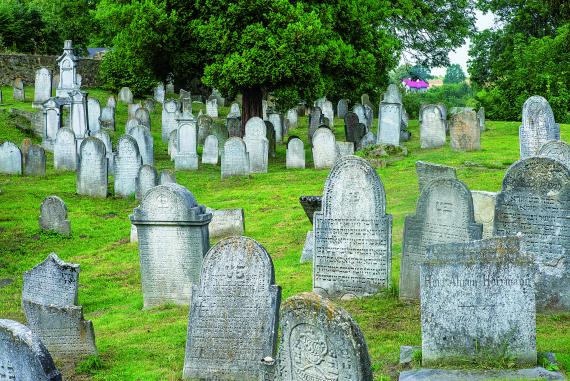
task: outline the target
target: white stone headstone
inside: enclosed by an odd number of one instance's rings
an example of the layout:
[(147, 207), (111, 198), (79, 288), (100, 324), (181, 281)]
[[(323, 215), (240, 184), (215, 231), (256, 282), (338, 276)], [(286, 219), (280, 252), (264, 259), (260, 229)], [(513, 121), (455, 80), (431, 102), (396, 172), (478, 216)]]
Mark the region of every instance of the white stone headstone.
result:
[(49, 69), (42, 67), (36, 71), (34, 86), (35, 87), (34, 94), (34, 107), (39, 108), (47, 100), (52, 97), (52, 82), (51, 73)]
[(302, 140), (298, 138), (291, 138), (287, 146), (286, 157), (286, 167), (289, 169), (296, 168), (305, 169), (305, 153), (304, 144)]
[(129, 135), (124, 135), (119, 140), (117, 146), (117, 152), (115, 156), (114, 167), (114, 188), (116, 196), (125, 197), (129, 197), (136, 193), (136, 178), (141, 165), (142, 165), (142, 160), (136, 140)]
[(335, 137), (331, 130), (324, 127), (322, 127), (317, 129), (313, 136), (313, 147), (312, 151), (313, 155), (313, 160), (315, 169), (331, 168), (334, 164), (339, 155)]
[(266, 136), (266, 126), (263, 120), (258, 117), (251, 117), (245, 125), (245, 134), (243, 139), (246, 145), (250, 163), (250, 171), (253, 173), (267, 173), (268, 167), (269, 146), (269, 142)]

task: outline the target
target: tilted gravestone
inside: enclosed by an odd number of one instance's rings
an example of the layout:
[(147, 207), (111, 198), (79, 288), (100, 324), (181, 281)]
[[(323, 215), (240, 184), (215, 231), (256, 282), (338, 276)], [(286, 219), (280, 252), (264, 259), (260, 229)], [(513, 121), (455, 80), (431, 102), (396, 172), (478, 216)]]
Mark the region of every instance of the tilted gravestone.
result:
[(198, 170), (197, 137), (197, 128), (195, 119), (193, 118), (191, 114), (183, 114), (177, 119), (178, 125), (178, 131), (177, 138), (178, 136), (177, 152), (174, 159), (175, 163), (175, 170)]
[(43, 103), (52, 97), (52, 78), (50, 70), (44, 67), (42, 67), (36, 71), (35, 77), (34, 88), (34, 98), (33, 107), (40, 108)]
[(54, 169), (62, 171), (75, 171), (77, 168), (78, 159), (75, 136), (71, 128), (63, 127), (58, 130), (55, 141), (54, 148)]
[(39, 225), (42, 230), (50, 231), (54, 231), (65, 236), (69, 236), (71, 232), (70, 222), (67, 218), (67, 208), (63, 200), (56, 196), (49, 196), (45, 198), (40, 207)]
[(10, 320), (0, 319), (0, 374), (6, 381), (62, 381), (61, 374), (57, 369), (49, 352), (38, 336), (34, 334), (29, 328), (17, 322)]
[(111, 141), (110, 137), (106, 131), (102, 130), (94, 134), (93, 137), (97, 138), (103, 142), (105, 146), (106, 150), (108, 173), (112, 175), (114, 172), (114, 155)]
[(182, 186), (173, 183), (169, 183), (152, 188), (145, 194), (140, 204), (130, 217), (132, 224), (136, 226), (138, 234), (140, 263), (144, 307), (148, 308), (170, 303), (188, 305), (191, 300), (192, 284), (198, 284), (200, 277), (200, 270), (203, 258), (209, 247), (208, 226), (212, 217), (202, 205), (198, 205), (192, 193)]
[(472, 196), (465, 184), (455, 179), (441, 178), (432, 181), (423, 189), (418, 200), (415, 215), (406, 216), (404, 226), (404, 233), (400, 275), (400, 299), (417, 300), (420, 296), (420, 266), (430, 245), (456, 242), (461, 243), (482, 239), (482, 225), (475, 222)]
[(458, 151), (467, 151), (480, 150), (480, 129), (477, 122), (477, 116), (475, 111), (465, 111), (454, 114), (451, 118), (450, 125), (450, 133), (451, 149)]
[(140, 167), (136, 180), (136, 199), (141, 200), (144, 196), (148, 190), (158, 185), (159, 180), (157, 170), (153, 166), (145, 164)]
[(322, 110), (318, 107), (315, 107), (311, 109), (311, 111), (309, 117), (308, 139), (309, 143), (312, 144), (314, 134), (319, 127), (321, 123)]
[(206, 104), (206, 114), (211, 117), (214, 118), (218, 118), (218, 102), (216, 98), (211, 96), (211, 97), (207, 99)]
[(453, 167), (432, 163), (420, 161), (416, 161), (416, 171), (418, 178), (419, 189), (420, 193), (424, 190), (431, 181), (444, 178), (449, 179), (457, 179), (456, 173), (456, 169)]
[(129, 197), (136, 192), (136, 179), (140, 167), (143, 163), (136, 140), (132, 137), (128, 135), (124, 135), (119, 140), (117, 146), (117, 151), (114, 162), (114, 187), (115, 195), (122, 197)]
[(518, 237), (496, 237), (490, 239), (465, 243), (451, 243), (429, 247), (425, 262), (421, 266), (422, 366), (445, 365), (484, 364), (490, 361), (508, 361), (520, 366), (537, 366), (536, 341), (536, 313), (534, 287), (535, 268), (533, 258)]
[(344, 309), (313, 293), (302, 293), (286, 300), (283, 304), (280, 319), (280, 327), (282, 333), (278, 354), (274, 368), (276, 381), (339, 380), (372, 381), (373, 377), (368, 349), (364, 336), (358, 325)]
[(22, 162), (23, 158), (20, 149), (13, 142), (6, 141), (0, 145), (0, 173), (5, 174), (11, 174), (22, 175)]
[(153, 138), (149, 130), (145, 126), (141, 125), (137, 125), (130, 129), (128, 133), (137, 143), (142, 160), (142, 164), (154, 165), (154, 145)]
[(24, 174), (27, 176), (45, 176), (46, 172), (46, 156), (44, 148), (38, 145), (35, 144), (31, 145), (27, 154), (25, 158)]
[(287, 145), (286, 156), (286, 168), (290, 169), (294, 168), (303, 169), (305, 168), (305, 153), (304, 144), (302, 140), (298, 138), (293, 138), (289, 140)]
[(276, 140), (275, 131), (274, 127), (272, 123), (268, 121), (264, 121), (264, 122), (266, 126), (266, 135), (269, 142), (269, 155), (272, 157), (276, 157)]
[(555, 140), (544, 143), (538, 152), (538, 156), (551, 158), (560, 162), (568, 168), (570, 169), (570, 146), (566, 143), (562, 141)]
[(245, 134), (243, 140), (246, 145), (250, 163), (250, 171), (253, 173), (267, 173), (268, 167), (269, 146), (269, 142), (266, 136), (266, 126), (263, 120), (258, 117), (251, 117), (245, 125)]
[(165, 142), (167, 141), (172, 131), (176, 130), (178, 126), (177, 120), (180, 116), (180, 105), (178, 101), (171, 99), (164, 102), (162, 112), (162, 122), (161, 131), (162, 141)]
[(368, 129), (369, 123), (366, 117), (364, 106), (358, 103), (353, 106), (353, 108), (352, 112), (353, 112), (358, 116), (359, 120), (360, 123), (364, 124)]
[(169, 169), (165, 169), (161, 171), (160, 176), (159, 185), (162, 185), (170, 183), (176, 183), (176, 175), (174, 171)]
[(244, 222), (244, 211), (240, 208), (215, 210), (207, 207), (207, 212), (212, 213), (212, 220), (209, 225), (209, 235), (211, 240), (219, 239), (234, 236), (243, 236), (245, 231)]
[(127, 104), (132, 104), (134, 101), (134, 97), (129, 87), (124, 87), (122, 88), (121, 88), (118, 94), (118, 101)]
[(314, 166), (317, 169), (331, 168), (338, 157), (338, 149), (335, 137), (331, 130), (327, 128), (321, 127), (315, 131), (312, 141), (313, 145), (312, 151)]
[(543, 144), (550, 140), (560, 140), (560, 125), (555, 122), (554, 116), (551, 108), (546, 99), (540, 96), (532, 96), (525, 101), (522, 111), (522, 124), (519, 130), (520, 158), (524, 159), (532, 156), (536, 156)]
[(20, 78), (16, 78), (13, 83), (13, 97), (14, 101), (18, 101), (23, 102), (25, 101), (25, 94), (24, 83), (22, 79)]
[(420, 141), (421, 148), (436, 148), (445, 145), (446, 140), (445, 123), (440, 109), (435, 105), (429, 105), (421, 108), (421, 114)]
[(135, 111), (135, 118), (139, 119), (140, 120), (142, 125), (146, 127), (150, 132), (151, 128), (151, 122), (149, 110), (143, 107), (140, 108)]
[(101, 127), (100, 116), (101, 118), (101, 109), (100, 104), (98, 100), (94, 98), (88, 97), (87, 101), (88, 119), (89, 132), (92, 135), (99, 131)]
[(203, 148), (202, 159), (202, 164), (210, 164), (217, 165), (219, 157), (219, 150), (218, 141), (217, 137), (213, 135), (209, 135), (205, 140)]
[(228, 132), (228, 136), (231, 137), (241, 137), (241, 122), (240, 118), (236, 117), (228, 117), (226, 120), (226, 127)]
[(385, 213), (386, 197), (383, 185), (376, 171), (363, 159), (353, 156), (345, 156), (338, 160), (328, 175), (323, 193), (322, 211), (314, 213), (315, 249), (313, 271), (313, 290), (322, 295), (332, 297), (356, 297), (370, 295), (390, 286), (391, 282), (391, 260), (392, 216)]
[(101, 112), (100, 120), (101, 128), (112, 131), (115, 131), (115, 109), (116, 108), (107, 106), (102, 109)]
[(58, 258), (56, 254), (52, 253), (41, 263), (24, 273), (22, 303), (30, 329), (39, 336), (53, 356), (67, 362), (73, 362), (84, 357), (97, 354), (94, 332), (92, 322), (84, 320), (82, 307), (76, 305), (78, 290), (79, 265), (64, 262)]
[(260, 380), (262, 358), (274, 355), (278, 328), (278, 319), (281, 291), (275, 284), (274, 268), (269, 254), (258, 242), (246, 237), (231, 237), (221, 241), (209, 251), (204, 258), (199, 285), (194, 285), (188, 327), (183, 379), (215, 379)]
[(337, 104), (337, 117), (340, 118), (344, 118), (348, 111), (348, 100), (344, 99), (340, 99)]
[(77, 194), (103, 198), (107, 197), (108, 173), (105, 143), (94, 137), (89, 137), (82, 142), (80, 148), (79, 162), (77, 172), (77, 183), (76, 187)]
[(521, 233), (528, 247), (529, 252), (535, 255), (538, 268), (536, 278), (536, 301), (538, 309), (553, 309), (570, 310), (570, 239), (568, 215), (570, 211), (570, 171), (562, 164), (552, 159), (540, 157), (532, 157), (517, 162), (508, 169), (503, 179), (502, 191), (497, 195), (495, 212), (494, 235), (503, 236)]
[(292, 108), (288, 110), (287, 113), (286, 119), (288, 120), (290, 129), (294, 129), (297, 128), (298, 124), (298, 113), (297, 108)]
[(482, 238), (491, 238), (493, 234), (495, 211), (497, 193), (493, 192), (479, 191), (473, 190), (471, 192), (473, 200), (474, 212), (475, 221), (483, 225), (483, 231)]
[(249, 176), (250, 170), (249, 156), (247, 152), (246, 146), (242, 139), (237, 137), (231, 137), (225, 142), (221, 157), (221, 177), (224, 178), (234, 176)]

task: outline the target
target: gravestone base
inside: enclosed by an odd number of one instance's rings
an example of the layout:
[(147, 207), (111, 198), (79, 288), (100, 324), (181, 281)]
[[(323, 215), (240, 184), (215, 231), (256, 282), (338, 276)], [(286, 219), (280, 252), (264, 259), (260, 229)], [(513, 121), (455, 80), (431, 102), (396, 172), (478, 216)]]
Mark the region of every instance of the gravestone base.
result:
[(197, 170), (198, 168), (198, 157), (197, 155), (187, 154), (177, 154), (175, 157), (175, 169), (178, 170)]

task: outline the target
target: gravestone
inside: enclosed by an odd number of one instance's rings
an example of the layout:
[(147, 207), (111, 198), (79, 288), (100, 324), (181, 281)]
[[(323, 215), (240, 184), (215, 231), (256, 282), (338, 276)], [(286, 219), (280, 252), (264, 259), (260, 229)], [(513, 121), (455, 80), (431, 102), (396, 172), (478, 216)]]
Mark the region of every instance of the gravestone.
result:
[(368, 94), (362, 94), (361, 97), (361, 104), (365, 106), (368, 105), (372, 110), (373, 106), (372, 102), (371, 102)]
[(267, 173), (268, 168), (269, 142), (266, 136), (266, 126), (263, 120), (258, 117), (251, 117), (245, 125), (245, 134), (243, 140), (246, 145), (250, 163), (250, 173)]
[(152, 136), (149, 130), (145, 126), (141, 125), (137, 125), (129, 130), (128, 135), (134, 138), (137, 143), (142, 160), (142, 164), (154, 165), (154, 145)]
[(101, 128), (112, 131), (115, 131), (115, 108), (107, 106), (102, 109), (101, 112), (100, 120)]
[(205, 143), (206, 138), (211, 135), (211, 130), (213, 122), (212, 118), (206, 115), (200, 115), (197, 117), (198, 131), (198, 144), (200, 145), (204, 145)]
[(473, 201), (475, 222), (483, 225), (483, 230), (482, 239), (491, 238), (493, 235), (495, 212), (497, 193), (493, 192), (479, 191), (471, 191)]
[(80, 91), (73, 91), (68, 94), (71, 99), (71, 106), (70, 125), (75, 135), (77, 143), (77, 147), (79, 147), (83, 139), (89, 136), (87, 108), (87, 93)]
[(192, 114), (192, 97), (191, 93), (183, 89), (180, 89), (180, 95), (179, 99), (180, 99), (182, 113), (191, 114)]
[(249, 157), (244, 141), (240, 138), (236, 137), (231, 137), (225, 142), (221, 157), (221, 175), (222, 179), (227, 177), (238, 176), (249, 176), (250, 172)]
[(5, 174), (11, 174), (22, 175), (22, 154), (20, 150), (13, 142), (6, 141), (0, 145), (0, 173)]
[(34, 98), (33, 107), (40, 108), (43, 103), (52, 97), (52, 82), (51, 73), (49, 69), (42, 67), (36, 71), (35, 77), (34, 88)]
[(137, 118), (143, 126), (145, 126), (150, 132), (151, 128), (151, 122), (149, 110), (145, 108), (141, 107), (142, 108), (137, 109), (135, 113), (135, 118)]
[(44, 148), (38, 145), (33, 144), (30, 147), (25, 159), (24, 172), (25, 176), (46, 176), (46, 156)]
[(123, 103), (126, 104), (131, 104), (134, 102), (134, 98), (132, 93), (129, 87), (124, 87), (122, 88), (121, 88), (118, 94), (118, 101)]
[(109, 135), (105, 131), (101, 130), (93, 135), (96, 139), (97, 138), (103, 142), (105, 146), (106, 150), (107, 163), (108, 173), (112, 175), (114, 172), (114, 158), (115, 156), (113, 152), (111, 140)]
[(289, 127), (290, 129), (294, 129), (298, 127), (298, 115), (297, 108), (292, 108), (287, 111), (287, 117), (286, 117), (289, 123)]
[(420, 296), (420, 265), (424, 259), (430, 245), (456, 242), (461, 243), (482, 239), (482, 225), (475, 222), (472, 196), (466, 185), (456, 179), (442, 178), (432, 181), (423, 189), (418, 200), (415, 215), (406, 216), (404, 226), (404, 233), (400, 275), (400, 299), (411, 300), (417, 300)]
[(402, 114), (402, 105), (394, 100), (385, 98), (380, 104), (379, 109), (378, 123), (377, 144), (387, 144), (396, 146), (400, 146), (400, 133)]
[(350, 142), (336, 142), (338, 154), (339, 157), (350, 155), (354, 155), (354, 143)]
[(385, 213), (386, 197), (383, 184), (375, 170), (363, 159), (353, 156), (344, 156), (337, 161), (327, 177), (323, 193), (322, 210), (314, 213), (315, 248), (313, 270), (313, 290), (323, 296), (349, 298), (370, 295), (390, 286), (391, 282), (391, 260), (392, 216)]
[(570, 169), (570, 146), (566, 143), (562, 141), (556, 140), (545, 142), (539, 150), (537, 156), (546, 157), (553, 159), (558, 161)]
[(363, 105), (356, 103), (353, 107), (353, 111), (358, 117), (360, 123), (364, 124), (368, 129), (369, 124), (368, 119), (367, 121), (365, 110), (363, 106)]
[(165, 142), (167, 141), (172, 131), (176, 130), (178, 126), (177, 120), (180, 116), (180, 104), (176, 100), (170, 99), (164, 102), (162, 112), (162, 125), (161, 129), (162, 141)]
[(108, 97), (107, 102), (107, 107), (112, 107), (110, 108), (116, 109), (117, 105), (117, 103), (116, 99), (114, 95), (112, 95)]
[(366, 118), (366, 124), (367, 130), (370, 130), (371, 129), (374, 116), (373, 115), (373, 109), (368, 105), (364, 105), (364, 110)]
[(356, 146), (360, 147), (360, 142), (365, 135), (367, 130), (365, 125), (359, 122), (358, 116), (352, 112), (347, 112), (344, 119), (345, 125), (345, 140), (348, 142), (353, 142)]
[(241, 137), (241, 121), (239, 118), (235, 117), (228, 117), (226, 120), (226, 128), (228, 132), (228, 136), (231, 137)]
[(314, 236), (314, 232), (315, 231), (311, 230), (307, 232), (307, 233), (301, 256), (300, 263), (312, 262), (313, 261), (314, 249), (314, 243), (315, 245)]
[(428, 105), (421, 108), (420, 144), (421, 148), (436, 148), (444, 146), (446, 141), (445, 122), (441, 113), (441, 110), (435, 105)]
[(373, 381), (373, 376), (368, 349), (364, 336), (358, 325), (345, 310), (329, 301), (313, 293), (302, 293), (286, 300), (283, 304), (280, 319), (280, 328), (282, 332), (275, 368), (276, 375), (275, 379), (281, 381), (336, 380)]
[(129, 119), (128, 119), (126, 124), (125, 127), (125, 133), (128, 134), (129, 134), (132, 129), (137, 126), (142, 126), (142, 124), (140, 120), (136, 118), (131, 118)]
[(139, 103), (129, 103), (127, 107), (128, 109), (128, 117), (129, 119), (133, 119), (136, 118), (136, 112), (143, 106)]
[(282, 115), (278, 113), (270, 113), (268, 116), (268, 121), (271, 122), (274, 127), (275, 135), (275, 139), (276, 143), (281, 143), (283, 142), (284, 134), (285, 136), (286, 132), (284, 129), (283, 120)]
[(420, 161), (416, 161), (416, 171), (418, 178), (419, 189), (420, 193), (425, 189), (430, 182), (437, 179), (457, 179), (456, 173), (456, 169), (453, 167), (432, 163)]
[(199, 285), (194, 285), (188, 327), (183, 379), (217, 379), (258, 380), (261, 374), (261, 359), (274, 354), (278, 329), (278, 318), (281, 295), (281, 290), (275, 283), (273, 263), (267, 251), (257, 242), (247, 237), (231, 237), (223, 240), (209, 250), (204, 259)]
[(210, 134), (205, 140), (202, 156), (202, 164), (211, 164), (216, 165), (218, 164), (219, 154), (218, 140), (216, 136)]
[(64, 40), (64, 50), (61, 56), (58, 57), (56, 61), (59, 67), (59, 79), (56, 91), (56, 97), (61, 98), (68, 98), (70, 97), (69, 93), (71, 92), (80, 90), (81, 84), (81, 80), (79, 75), (77, 72), (77, 67), (79, 58), (74, 55), (72, 40)]
[(289, 140), (287, 145), (286, 156), (286, 168), (290, 169), (294, 168), (303, 169), (305, 168), (305, 153), (304, 144), (302, 140), (298, 138), (293, 138)]
[(553, 112), (548, 102), (543, 97), (537, 96), (532, 96), (525, 101), (522, 112), (522, 125), (519, 129), (520, 155), (521, 159), (537, 155), (543, 144), (550, 140), (560, 140), (560, 125), (555, 123)]
[(100, 121), (101, 113), (101, 108), (98, 100), (94, 98), (88, 97), (87, 101), (88, 121), (89, 131), (91, 135), (92, 135), (99, 131), (101, 127)]
[(465, 111), (454, 114), (451, 118), (450, 125), (450, 133), (451, 149), (458, 151), (467, 151), (480, 150), (480, 129), (477, 123), (477, 114), (473, 111)]
[(309, 143), (312, 144), (313, 140), (313, 136), (316, 131), (319, 127), (322, 114), (322, 112), (320, 108), (319, 107), (315, 107), (311, 109), (311, 111), (309, 117), (308, 139)]
[(337, 104), (337, 117), (340, 118), (344, 118), (348, 111), (348, 100), (346, 99), (340, 99)]
[(193, 118), (191, 114), (183, 114), (177, 119), (178, 123), (178, 137), (177, 152), (175, 158), (174, 158), (176, 170), (198, 170), (197, 139), (197, 128), (195, 119)]
[(570, 212), (570, 171), (562, 164), (552, 159), (540, 157), (532, 157), (515, 162), (507, 171), (503, 179), (502, 190), (497, 196), (495, 212), (494, 235), (499, 236), (515, 235), (521, 232), (530, 253), (536, 256), (537, 269), (536, 280), (536, 302), (539, 309), (551, 309), (570, 310), (570, 236), (567, 217)]
[(43, 123), (42, 146), (48, 150), (53, 151), (55, 141), (57, 133), (61, 127), (62, 123), (62, 108), (64, 103), (62, 99), (52, 97), (45, 101), (42, 105), (43, 119)]
[(75, 171), (77, 168), (78, 157), (77, 153), (75, 136), (72, 130), (66, 126), (58, 130), (54, 146), (54, 169), (61, 171)]
[(136, 179), (141, 165), (143, 164), (137, 142), (131, 135), (124, 135), (119, 140), (117, 146), (117, 151), (114, 162), (114, 187), (115, 195), (121, 197), (129, 197), (136, 192)]
[(244, 222), (244, 212), (242, 208), (215, 210), (207, 207), (207, 212), (212, 213), (212, 220), (209, 225), (209, 236), (212, 240), (225, 238), (233, 236), (243, 236), (245, 231)]
[(40, 207), (40, 212), (39, 225), (42, 230), (50, 231), (54, 231), (62, 235), (69, 236), (71, 232), (70, 223), (67, 217), (67, 208), (63, 200), (56, 196), (49, 196), (45, 198)]
[(172, 162), (176, 156), (178, 152), (178, 130), (173, 130), (170, 134), (168, 141), (168, 151), (170, 158)]
[(25, 138), (22, 141), (21, 145), (20, 143), (20, 149), (22, 153), (22, 160), (24, 167), (25, 165), (29, 150), (32, 145), (33, 144), (31, 139), (29, 138)]
[(331, 168), (334, 164), (338, 156), (338, 149), (334, 135), (330, 129), (321, 127), (315, 131), (313, 138), (313, 146), (312, 150), (314, 166), (317, 169)]
[(480, 107), (477, 113), (478, 124), (480, 128), (481, 131), (485, 131), (486, 128), (485, 123), (485, 111), (484, 107)]
[(192, 193), (178, 184), (170, 183), (154, 187), (145, 194), (140, 204), (130, 217), (131, 223), (137, 227), (144, 309), (170, 303), (188, 305), (191, 300), (192, 285), (199, 282), (203, 257), (209, 248), (208, 225), (212, 216), (207, 213), (204, 206), (198, 205)]
[(334, 112), (332, 102), (331, 102), (327, 100), (321, 105), (322, 113), (328, 120), (328, 126), (332, 128), (334, 124)]
[(218, 118), (218, 105), (217, 100), (216, 98), (211, 96), (206, 102), (206, 114), (211, 117), (214, 118)]
[(79, 161), (77, 173), (77, 181), (76, 190), (77, 194), (104, 198), (107, 196), (108, 176), (106, 151), (105, 144), (100, 140), (94, 137), (88, 137), (81, 143), (80, 150)]
[(13, 83), (13, 97), (14, 101), (25, 102), (25, 92), (24, 83), (22, 79), (20, 78), (16, 78)]
[(276, 157), (276, 140), (275, 131), (274, 127), (272, 123), (268, 121), (264, 121), (264, 122), (266, 126), (266, 135), (269, 142), (269, 155), (272, 157)]
[(7, 381), (62, 381), (61, 374), (57, 369), (49, 352), (38, 336), (34, 334), (29, 328), (17, 322), (0, 318), (0, 375)]
[(241, 117), (240, 105), (237, 103), (235, 102), (231, 104), (230, 109), (230, 114), (235, 117)]
[(143, 164), (140, 168), (136, 180), (136, 199), (141, 200), (144, 196), (148, 190), (158, 185), (159, 180), (157, 171), (152, 165)]
[(262, 100), (262, 119), (264, 120), (268, 119), (267, 118), (268, 102), (266, 100)]
[[(148, 98), (144, 100), (143, 104), (143, 108), (147, 110), (148, 112), (152, 114), (154, 112), (155, 108), (157, 102), (152, 98)], [(150, 120), (149, 122), (149, 127), (150, 125)]]
[(453, 243), (430, 246), (421, 269), (422, 366), (434, 365), (483, 364), (489, 361), (507, 360), (518, 366), (528, 365), (533, 367), (537, 366), (534, 283), (535, 269), (532, 257), (518, 237), (496, 237), (490, 239), (464, 243)]
[(162, 103), (164, 103), (165, 99), (165, 88), (163, 83), (162, 82), (158, 82), (160, 83), (154, 88), (154, 98), (157, 102)]
[(159, 185), (162, 185), (170, 183), (176, 183), (176, 176), (174, 170), (165, 169), (161, 171), (160, 176)]

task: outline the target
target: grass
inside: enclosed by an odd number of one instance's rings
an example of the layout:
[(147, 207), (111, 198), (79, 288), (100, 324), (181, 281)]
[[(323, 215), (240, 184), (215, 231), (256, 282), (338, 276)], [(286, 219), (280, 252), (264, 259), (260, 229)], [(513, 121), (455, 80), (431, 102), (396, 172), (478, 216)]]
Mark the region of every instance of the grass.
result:
[[(21, 307), (22, 274), (54, 251), (64, 260), (81, 264), (79, 303), (83, 305), (86, 319), (93, 320), (100, 360), (91, 359), (74, 369), (65, 369), (65, 380), (180, 380), (183, 366), (188, 307), (168, 306), (143, 311), (137, 245), (129, 243), (130, 225), (128, 216), (137, 205), (135, 200), (110, 197), (102, 200), (75, 195), (75, 173), (54, 173), (53, 158), (49, 153), (47, 176), (43, 178), (0, 176), (0, 285), (13, 282), (0, 289), (0, 317), (26, 322)], [(372, 297), (338, 303), (349, 311), (362, 328), (368, 344), (376, 380), (397, 380), (400, 345), (421, 345), (419, 305), (399, 302), (397, 294), (404, 216), (414, 213), (418, 190), (415, 161), (423, 160), (457, 167), (458, 177), (474, 190), (499, 191), (505, 170), (518, 159), (518, 122), (487, 122), (488, 130), (482, 134), (482, 151), (464, 153), (451, 151), (449, 147), (425, 150), (419, 148), (418, 121), (411, 121), (412, 140), (406, 143), (409, 155), (378, 170), (387, 192), (387, 212), (394, 215), (392, 288)], [(177, 181), (191, 190), (199, 202), (213, 208), (244, 208), (247, 235), (258, 240), (273, 257), (277, 282), (283, 289), (283, 298), (311, 289), (311, 263), (300, 264), (299, 260), (306, 233), (311, 227), (298, 201), (299, 195), (321, 195), (328, 171), (312, 169), (311, 154), (307, 147), (307, 170), (286, 170), (285, 165), (285, 146), (278, 145), (276, 158), (270, 158), (269, 174), (255, 174), (250, 178), (233, 178), (221, 180), (219, 166), (201, 165), (197, 172), (177, 172)], [(561, 369), (570, 369), (570, 313), (540, 313), (537, 317), (537, 345), (539, 351), (556, 353)], [(40, 232), (38, 223), (39, 207), (45, 197), (54, 193), (67, 203), (73, 234), (68, 238)], [(18, 144), (28, 135), (16, 129), (4, 109), (10, 106), (30, 110), (30, 103), (13, 103), (10, 88), (4, 87), (4, 106), (0, 106), (0, 141), (10, 140)], [(167, 146), (160, 138), (161, 113), (158, 107), (151, 116), (157, 169), (174, 168), (167, 155)], [(119, 103), (116, 120), (117, 131), (112, 138), (115, 142), (124, 131), (127, 114), (127, 107)], [(306, 141), (307, 119), (302, 116), (299, 129), (289, 131)], [(105, 104), (109, 94), (100, 90), (89, 90), (90, 94)], [(344, 141), (342, 121), (335, 118), (336, 137)], [(570, 125), (561, 125), (562, 139), (570, 140)], [(226, 115), (229, 108), (222, 108), (221, 115)], [(26, 89), (30, 101), (33, 90)]]

